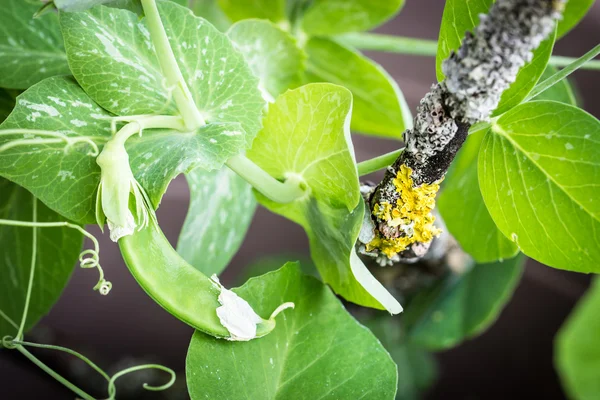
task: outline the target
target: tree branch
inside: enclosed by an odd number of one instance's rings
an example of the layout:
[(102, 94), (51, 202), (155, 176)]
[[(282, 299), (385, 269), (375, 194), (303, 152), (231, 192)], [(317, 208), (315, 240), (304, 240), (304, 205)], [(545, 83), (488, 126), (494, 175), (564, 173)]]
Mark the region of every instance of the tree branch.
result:
[(532, 59), (532, 53), (553, 30), (564, 6), (565, 0), (498, 0), (491, 8), (488, 15), (481, 15), (479, 26), (467, 33), (460, 48), (444, 61), (442, 68), (446, 78), (443, 82), (433, 85), (431, 90), (420, 102), (414, 122), (414, 128), (403, 133), (406, 149), (387, 171), (382, 181), (365, 197), (371, 212), (371, 219), (365, 218), (366, 224), (371, 224), (372, 235), (360, 235), (358, 246), (360, 252), (376, 258), (379, 263), (384, 265), (399, 261), (414, 261), (425, 255), (433, 238), (441, 233), (433, 224), (435, 218), (432, 213), (439, 184), (445, 175), (451, 163), (467, 136), (470, 126), (481, 121), (487, 121), (499, 102), (502, 94), (515, 80), (520, 68)]

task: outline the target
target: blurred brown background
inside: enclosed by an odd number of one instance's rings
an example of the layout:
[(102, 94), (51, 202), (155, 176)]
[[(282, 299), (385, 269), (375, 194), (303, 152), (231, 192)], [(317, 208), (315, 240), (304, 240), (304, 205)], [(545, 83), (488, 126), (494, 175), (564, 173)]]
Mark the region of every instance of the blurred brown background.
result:
[[(587, 286), (590, 277), (554, 270), (530, 261), (522, 281), (513, 299), (493, 328), (481, 336), (452, 350), (438, 354), (441, 367), (440, 379), (428, 394), (428, 399), (494, 399), (523, 398), (564, 399), (563, 394), (552, 364), (552, 341), (557, 330)], [(76, 269), (70, 284), (58, 303), (29, 338), (48, 343), (60, 344), (78, 350), (108, 369), (119, 369), (132, 363), (159, 362), (178, 371), (183, 371), (187, 347), (193, 330), (165, 312), (142, 292), (128, 272), (121, 259), (117, 247), (104, 236), (101, 241), (101, 259), (108, 278), (114, 283), (114, 289), (108, 297), (102, 297), (91, 290), (97, 277), (94, 271)], [(302, 255), (308, 254), (308, 242), (301, 228), (260, 208), (244, 244), (224, 275), (225, 284), (231, 284), (238, 271), (256, 259), (272, 254), (288, 253)], [(74, 395), (15, 352), (1, 350), (0, 355), (0, 399), (73, 399)], [(378, 53), (370, 55), (387, 69), (398, 82), (413, 110), (435, 80), (434, 59), (430, 57), (417, 57)], [(378, 30), (383, 33), (431, 39), (436, 39), (444, 4), (443, 0), (409, 0), (399, 16)], [(583, 22), (565, 38), (557, 43), (554, 54), (578, 57), (600, 42), (600, 3), (596, 3)], [(188, 194), (185, 180), (179, 179), (173, 182), (158, 213), (164, 231), (174, 245), (187, 210)], [(105, 395), (104, 388), (81, 363), (66, 363), (67, 358), (43, 351), (35, 353), (66, 375), (82, 379), (84, 389), (101, 398)], [(583, 101), (583, 108), (600, 118), (600, 71), (578, 71), (573, 78)], [(395, 142), (355, 136), (354, 141), (358, 160), (370, 158), (396, 148)], [(144, 394), (128, 396), (128, 385), (142, 384), (148, 376), (139, 376), (119, 387), (119, 398), (156, 398), (185, 399), (184, 375), (179, 373), (179, 388), (172, 389), (167, 395)], [(94, 234), (100, 235), (98, 229), (92, 228)]]

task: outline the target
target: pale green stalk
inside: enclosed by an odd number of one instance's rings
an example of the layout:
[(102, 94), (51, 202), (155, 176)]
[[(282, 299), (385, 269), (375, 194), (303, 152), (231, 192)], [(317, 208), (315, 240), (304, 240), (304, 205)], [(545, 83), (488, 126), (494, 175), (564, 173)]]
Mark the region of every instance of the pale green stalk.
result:
[(242, 155), (231, 157), (225, 164), (265, 196), (274, 201), (283, 204), (292, 202), (304, 196), (306, 188), (301, 187), (302, 183), (292, 178), (288, 179), (283, 183), (274, 178), (248, 158)]
[(529, 101), (554, 85), (567, 77), (578, 69), (581, 68), (600, 53), (600, 43), (584, 55), (571, 63), (564, 68), (542, 82), (537, 84), (523, 102)]
[[(336, 39), (345, 44), (361, 50), (368, 50), (412, 55), (435, 56), (437, 53), (438, 42), (433, 40), (428, 40), (397, 36), (372, 33), (351, 33), (338, 36)], [(576, 60), (575, 58), (559, 56), (552, 56), (548, 64), (557, 67), (563, 67), (567, 66)], [(596, 70), (600, 70), (600, 60), (591, 60), (581, 66), (581, 69)]]
[(155, 0), (141, 0), (142, 5), (149, 29), (151, 39), (154, 45), (160, 66), (163, 73), (169, 86), (174, 87), (174, 91), (173, 95), (178, 108), (185, 122), (186, 128), (192, 131), (206, 124), (193, 99), (193, 97), (182, 74), (170, 44), (157, 7)]
[(357, 165), (358, 172), (359, 176), (363, 176), (378, 171), (387, 167), (394, 163), (395, 161), (400, 155), (405, 148), (403, 148), (396, 150), (359, 163)]
[[(35, 273), (35, 267), (37, 259), (37, 227), (33, 227), (32, 236), (32, 252), (31, 259), (29, 280), (26, 294), (25, 303), (21, 320), (19, 328), (16, 336), (17, 340), (21, 340), (23, 337), (29, 308), (33, 285)], [(37, 199), (33, 198), (32, 222), (35, 223), (37, 222)]]
[(81, 398), (85, 400), (95, 400), (94, 398), (64, 378), (41, 361), (34, 356), (21, 345), (16, 345), (15, 349), (21, 353), (37, 366), (43, 370), (51, 376), (56, 380), (75, 393)]

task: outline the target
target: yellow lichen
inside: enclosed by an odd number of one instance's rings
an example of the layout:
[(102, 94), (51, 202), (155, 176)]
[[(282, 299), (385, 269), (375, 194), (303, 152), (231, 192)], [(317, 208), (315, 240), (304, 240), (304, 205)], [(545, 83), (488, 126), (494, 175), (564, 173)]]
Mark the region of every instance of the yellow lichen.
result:
[(393, 183), (400, 197), (393, 206), (390, 202), (384, 201), (374, 206), (373, 213), (377, 221), (384, 222), (391, 227), (399, 227), (403, 234), (397, 238), (389, 238), (382, 237), (379, 231), (376, 236), (366, 247), (367, 252), (378, 249), (390, 258), (403, 251), (412, 244), (417, 242), (426, 243), (430, 242), (434, 237), (439, 235), (441, 231), (433, 225), (435, 218), (432, 214), (435, 204), (435, 197), (439, 189), (439, 182), (432, 184), (423, 184), (414, 188), (412, 177), (412, 169), (405, 165), (401, 165), (396, 177), (394, 178)]

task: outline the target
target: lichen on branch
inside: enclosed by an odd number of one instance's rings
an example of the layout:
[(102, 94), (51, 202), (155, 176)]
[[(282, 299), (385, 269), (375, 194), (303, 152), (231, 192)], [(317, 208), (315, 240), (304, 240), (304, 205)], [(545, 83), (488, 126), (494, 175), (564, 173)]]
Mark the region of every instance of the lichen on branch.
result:
[(491, 7), (488, 15), (480, 15), (480, 24), (471, 32), (467, 33), (459, 49), (451, 54), (442, 64), (445, 80), (432, 86), (431, 90), (420, 102), (414, 122), (414, 128), (403, 133), (406, 148), (393, 165), (388, 168), (383, 179), (374, 189), (362, 191), (369, 208), (370, 218), (366, 218), (358, 244), (359, 252), (375, 258), (383, 266), (394, 262), (416, 260), (426, 253), (432, 240), (440, 231), (434, 224), (435, 195), (452, 161), (468, 135), (469, 128), (475, 123), (488, 120), (492, 112), (498, 105), (503, 92), (514, 82), (520, 69), (533, 58), (533, 52), (554, 29), (556, 20), (560, 18), (566, 0), (499, 0)]

